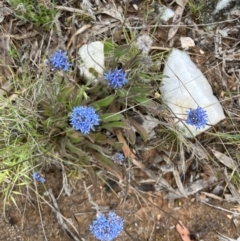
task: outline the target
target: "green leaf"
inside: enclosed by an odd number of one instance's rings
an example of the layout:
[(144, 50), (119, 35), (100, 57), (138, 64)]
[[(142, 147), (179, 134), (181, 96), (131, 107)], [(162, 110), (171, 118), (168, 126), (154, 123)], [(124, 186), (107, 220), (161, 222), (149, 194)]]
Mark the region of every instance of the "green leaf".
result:
[(108, 123), (101, 125), (101, 128), (107, 129), (110, 128), (127, 128), (127, 125), (125, 123), (121, 122), (112, 122)]
[(72, 133), (69, 135), (68, 136), (72, 144), (73, 143), (74, 144), (75, 143), (79, 143), (83, 142), (85, 138), (84, 137), (83, 135), (77, 132), (73, 132), (75, 133)]
[(145, 128), (140, 124), (133, 119), (129, 117), (128, 119), (137, 131), (141, 136), (144, 142), (146, 142), (148, 138), (148, 134)]
[(149, 110), (148, 111), (156, 115), (159, 114), (159, 107), (157, 103), (150, 99), (146, 97), (140, 97), (136, 96), (132, 99), (134, 100), (140, 104), (140, 105), (145, 107)]
[(103, 152), (103, 148), (101, 146), (94, 144), (93, 144), (89, 142), (88, 141), (85, 145), (85, 147), (92, 148), (90, 149), (97, 150), (99, 152)]
[(92, 106), (97, 107), (95, 108), (100, 107), (98, 108), (103, 107), (107, 107), (114, 101), (115, 97), (115, 95), (112, 95), (108, 96), (105, 98), (92, 103)]
[(114, 57), (117, 58), (121, 57), (121, 56), (125, 55), (130, 51), (131, 47), (131, 45), (120, 45), (122, 46), (118, 46), (114, 51)]
[(104, 122), (109, 122), (122, 120), (123, 116), (122, 114), (116, 113), (104, 113), (106, 114), (102, 114), (100, 117), (100, 120)]
[(134, 99), (134, 100), (142, 105), (147, 106), (148, 106), (151, 100), (149, 98), (140, 96), (139, 98), (139, 96), (135, 96)]
[(94, 157), (100, 164), (102, 166), (108, 170), (109, 171), (113, 173), (121, 180), (122, 180), (122, 175), (119, 169), (114, 162), (105, 156), (99, 153), (94, 152), (92, 153)]
[(130, 90), (131, 94), (136, 94), (140, 95), (138, 94), (144, 95), (142, 94), (146, 95), (149, 95), (150, 91), (151, 93), (152, 87), (149, 87), (143, 86), (141, 87), (132, 87)]
[(60, 95), (59, 96), (61, 102), (64, 103), (65, 103), (70, 93), (74, 90), (75, 86), (69, 86), (71, 87), (67, 87), (62, 90)]
[(114, 142), (113, 144), (113, 148), (115, 148), (115, 149), (120, 151), (122, 149), (123, 143), (119, 142)]
[(114, 42), (112, 40), (108, 40), (104, 42), (104, 55), (107, 56), (114, 48)]
[(98, 78), (98, 72), (93, 68), (89, 68), (88, 71), (96, 78)]
[(88, 154), (82, 150), (73, 145), (69, 140), (67, 141), (66, 141), (65, 145), (68, 150), (73, 153), (77, 155), (77, 156), (81, 158), (82, 157), (88, 156)]
[(117, 96), (122, 97), (128, 96), (126, 95), (128, 94), (127, 90), (123, 89), (117, 89), (116, 92)]

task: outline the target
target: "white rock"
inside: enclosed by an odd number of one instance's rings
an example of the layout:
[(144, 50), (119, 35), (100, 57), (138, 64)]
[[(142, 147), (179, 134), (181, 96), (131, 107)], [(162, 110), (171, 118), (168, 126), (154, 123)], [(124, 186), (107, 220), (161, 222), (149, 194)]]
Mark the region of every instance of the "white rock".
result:
[(160, 18), (163, 22), (167, 22), (168, 20), (174, 16), (174, 14), (175, 14), (173, 10), (169, 8), (166, 8), (164, 12), (163, 13)]
[(213, 94), (212, 89), (208, 81), (200, 70), (196, 66), (191, 60), (189, 56), (186, 52), (176, 49), (172, 49), (170, 54), (165, 65), (163, 75), (168, 77), (164, 77), (162, 83), (164, 84), (160, 88), (164, 100), (167, 105), (172, 111), (177, 118), (173, 118), (175, 122), (182, 131), (186, 137), (192, 137), (192, 135), (196, 136), (198, 134), (212, 127), (207, 125), (199, 130), (198, 130), (193, 126), (186, 124), (187, 115), (186, 113), (190, 108), (195, 109), (199, 106), (203, 108), (207, 111), (208, 119), (208, 124), (214, 125), (225, 118), (222, 107), (217, 99)]
[(213, 13), (213, 14), (217, 13), (223, 9), (228, 7), (228, 6), (231, 2), (233, 0), (219, 0)]
[(104, 68), (105, 68), (104, 63), (104, 45), (101, 41), (98, 41), (87, 44), (84, 44), (79, 50), (79, 54), (81, 58), (80, 61), (79, 70), (80, 68), (80, 74), (83, 75), (86, 80), (96, 82), (97, 80), (94, 75), (90, 72), (92, 68), (93, 69), (98, 73), (98, 77), (102, 77), (103, 76)]
[(188, 50), (190, 47), (194, 47), (195, 45), (195, 43), (193, 39), (189, 37), (180, 37), (181, 46), (184, 50)]
[(165, 6), (166, 5), (159, 4), (158, 9), (160, 17), (160, 19), (162, 22), (166, 22), (175, 15), (175, 12), (171, 9)]

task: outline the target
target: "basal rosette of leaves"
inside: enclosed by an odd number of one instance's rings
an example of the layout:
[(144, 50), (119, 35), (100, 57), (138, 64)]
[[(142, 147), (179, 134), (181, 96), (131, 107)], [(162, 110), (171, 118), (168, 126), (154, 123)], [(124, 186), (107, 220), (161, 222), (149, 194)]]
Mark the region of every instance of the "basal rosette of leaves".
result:
[[(124, 130), (126, 137), (130, 144), (134, 145), (136, 141), (136, 134), (132, 129), (132, 125), (141, 136), (143, 141), (147, 141), (148, 137), (147, 131), (131, 117), (132, 109), (133, 106), (140, 110), (154, 115), (158, 113), (158, 103), (151, 99), (150, 94), (152, 87), (145, 83), (138, 83), (136, 86), (136, 80), (126, 68), (131, 65), (131, 59), (135, 62), (135, 56), (129, 56), (129, 59), (122, 59), (122, 57), (126, 58), (126, 54), (131, 49), (131, 45), (117, 46), (111, 45), (107, 42), (104, 50), (106, 56), (111, 58), (110, 65), (108, 65), (105, 71), (110, 78), (105, 78), (93, 87), (84, 85), (79, 85), (68, 82), (66, 78), (58, 94), (54, 94), (57, 103), (54, 104), (62, 111), (56, 111), (57, 107), (47, 105), (45, 100), (44, 109), (48, 110), (45, 113), (51, 121), (44, 121), (53, 124), (52, 129), (47, 131), (49, 133), (54, 133), (53, 139), (57, 136), (61, 146), (62, 154), (69, 158), (70, 154), (72, 160), (77, 156), (82, 163), (86, 164), (92, 157), (98, 161), (103, 167), (113, 171), (119, 171), (111, 157), (114, 153), (109, 150), (121, 151), (122, 144), (117, 142), (114, 130), (119, 128)], [(112, 134), (113, 138), (110, 138), (107, 132)], [(55, 132), (58, 127), (59, 135)], [(117, 67), (120, 62), (122, 67)], [(47, 113), (51, 108), (51, 114)], [(57, 88), (53, 86), (52, 91)], [(52, 81), (50, 84), (55, 85)], [(90, 121), (93, 124), (89, 125)]]
[[(120, 173), (116, 163), (111, 158), (113, 149), (116, 152), (121, 151), (122, 144), (117, 142), (114, 129), (124, 129), (127, 138), (130, 143), (134, 145), (136, 140), (136, 133), (129, 127), (134, 126), (145, 142), (148, 138), (147, 131), (138, 123), (129, 117), (129, 113), (133, 113), (131, 108), (134, 106), (139, 109), (153, 114), (157, 113), (158, 104), (150, 98), (151, 86), (144, 83), (135, 84), (135, 79), (126, 71), (124, 63), (121, 58), (129, 48), (129, 46), (119, 47), (113, 46), (112, 50), (114, 54), (112, 56), (111, 66), (107, 66), (106, 73), (111, 73), (108, 75), (113, 84), (108, 84), (108, 79), (106, 78), (94, 86), (79, 85), (68, 81), (71, 77), (69, 72), (64, 73), (64, 80), (57, 79), (58, 71), (56, 68), (48, 71), (53, 71), (55, 78), (48, 83), (46, 87), (51, 94), (42, 99), (38, 104), (42, 110), (41, 114), (43, 118), (41, 127), (50, 138), (50, 143), (54, 148), (59, 150), (62, 157), (72, 161), (78, 160), (83, 165), (87, 164), (92, 158), (105, 168), (111, 171)], [(118, 61), (122, 63), (122, 68), (117, 67)], [(111, 133), (112, 139), (107, 133)], [(56, 142), (59, 147), (56, 147)]]

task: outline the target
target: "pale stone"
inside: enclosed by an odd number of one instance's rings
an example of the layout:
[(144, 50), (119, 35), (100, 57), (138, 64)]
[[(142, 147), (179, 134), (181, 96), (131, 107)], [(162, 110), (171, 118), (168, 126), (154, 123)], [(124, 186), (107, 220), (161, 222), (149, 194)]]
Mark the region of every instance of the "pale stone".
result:
[(173, 17), (175, 13), (174, 12), (172, 9), (168, 8), (166, 8), (160, 17), (160, 20), (164, 22), (166, 22), (171, 18)]
[(92, 71), (90, 70), (95, 70), (97, 73), (99, 78), (103, 76), (104, 68), (105, 68), (104, 63), (104, 45), (101, 41), (97, 41), (88, 44), (84, 44), (79, 50), (80, 60), (79, 70), (80, 68), (80, 74), (83, 75), (86, 80), (96, 82), (97, 80)]
[(160, 16), (160, 20), (163, 22), (167, 22), (168, 20), (174, 16), (175, 12), (171, 9), (165, 6), (166, 5), (159, 4), (158, 7), (158, 11)]
[(208, 124), (212, 125), (216, 124), (225, 118), (225, 116), (222, 107), (217, 99), (213, 94), (212, 89), (208, 81), (200, 70), (196, 66), (191, 60), (189, 56), (186, 52), (173, 48), (166, 62), (163, 74), (165, 76), (162, 81), (162, 87), (160, 87), (162, 94), (164, 100), (166, 104), (177, 118), (174, 118), (175, 123), (182, 131), (186, 137), (190, 137), (195, 136), (211, 127), (207, 125), (199, 130), (198, 130), (193, 126), (187, 125), (185, 121), (187, 118), (187, 112), (190, 108), (195, 109), (199, 106), (205, 109), (207, 113), (208, 117)]
[(190, 47), (194, 47), (195, 45), (195, 43), (193, 39), (189, 37), (180, 37), (181, 46), (184, 50), (188, 50)]

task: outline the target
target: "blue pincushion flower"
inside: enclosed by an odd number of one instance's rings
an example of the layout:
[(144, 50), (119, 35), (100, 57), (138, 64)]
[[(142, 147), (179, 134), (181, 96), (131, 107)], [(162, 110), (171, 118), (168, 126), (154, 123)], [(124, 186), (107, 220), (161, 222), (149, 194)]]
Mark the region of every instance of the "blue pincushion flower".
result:
[(34, 172), (32, 175), (33, 180), (37, 180), (36, 181), (44, 183), (46, 181), (44, 177), (41, 176), (38, 172)]
[(114, 88), (114, 89), (121, 88), (127, 83), (128, 83), (128, 79), (126, 77), (126, 73), (121, 69), (116, 68), (114, 71), (110, 71), (106, 73), (104, 73), (104, 79), (107, 80), (108, 80), (108, 85)]
[(68, 59), (67, 52), (63, 52), (62, 50), (59, 50), (56, 52), (47, 60), (47, 64), (51, 66), (54, 70), (59, 70), (68, 71), (70, 66), (73, 66), (69, 63)]
[(75, 107), (72, 112), (71, 115), (70, 123), (74, 129), (80, 131), (84, 134), (89, 134), (91, 130), (94, 130), (94, 126), (97, 125), (99, 125), (99, 117), (96, 113), (95, 109), (93, 107), (81, 106), (77, 106), (79, 107)]
[(123, 231), (124, 225), (124, 220), (120, 217), (115, 214), (115, 212), (109, 212), (108, 217), (107, 217), (103, 214), (98, 214), (96, 220), (94, 220), (90, 226), (90, 230), (93, 235), (99, 240), (104, 241), (111, 241), (119, 236), (119, 234)]
[(123, 153), (117, 152), (119, 153), (115, 153), (115, 154), (111, 156), (111, 158), (115, 163), (122, 164), (122, 163), (125, 159), (125, 157)]
[(208, 119), (207, 113), (204, 109), (198, 106), (196, 109), (189, 108), (191, 109), (188, 111), (187, 112), (187, 118), (186, 123), (188, 124), (196, 127), (196, 131), (197, 130), (201, 128), (204, 128), (207, 123), (207, 117)]

